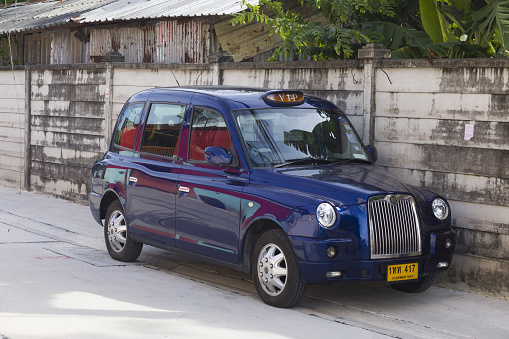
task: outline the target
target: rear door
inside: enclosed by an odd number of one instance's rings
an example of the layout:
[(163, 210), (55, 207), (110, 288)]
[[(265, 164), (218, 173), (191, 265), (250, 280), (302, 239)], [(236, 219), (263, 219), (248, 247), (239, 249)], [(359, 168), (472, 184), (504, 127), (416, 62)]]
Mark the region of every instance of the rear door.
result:
[(111, 190), (115, 191), (122, 203), (125, 203), (126, 195), (126, 186), (129, 169), (134, 153), (135, 142), (145, 103), (143, 102), (135, 102), (125, 106), (121, 112), (117, 121), (109, 150), (106, 154), (102, 162), (105, 165), (95, 165), (99, 172), (93, 173), (92, 188), (92, 192), (100, 192), (103, 190)]
[(226, 110), (204, 95), (196, 95), (192, 101), (201, 105), (193, 106), (188, 135), (188, 146), (185, 153), (183, 166), (178, 182), (178, 197), (176, 203), (177, 210), (176, 219), (176, 247), (181, 249), (232, 263), (239, 263), (240, 211), (240, 204), (243, 187), (247, 182), (247, 172), (239, 166), (233, 168), (221, 167), (212, 165), (205, 160), (204, 149), (209, 146), (215, 146), (222, 147), (229, 152), (236, 154), (231, 138), (231, 131), (232, 127), (228, 115), (221, 113)]
[(152, 242), (169, 246), (175, 246), (175, 205), (177, 181), (182, 165), (182, 159), (179, 155), (180, 136), (187, 105), (179, 103), (161, 102), (151, 102), (148, 108), (148, 114), (143, 127), (138, 150), (132, 162), (128, 180), (129, 184), (128, 188), (127, 215), (129, 222), (131, 234)]

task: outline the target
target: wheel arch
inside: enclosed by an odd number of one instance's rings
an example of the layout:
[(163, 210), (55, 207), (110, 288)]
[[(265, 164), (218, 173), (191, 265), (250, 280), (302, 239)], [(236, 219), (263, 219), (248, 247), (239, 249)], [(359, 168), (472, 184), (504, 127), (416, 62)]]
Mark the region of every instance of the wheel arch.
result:
[(124, 206), (122, 202), (122, 201), (119, 197), (114, 191), (110, 190), (105, 193), (101, 201), (100, 206), (100, 216), (101, 220), (105, 218), (108, 207), (115, 201), (119, 201), (123, 208)]
[(247, 273), (251, 273), (252, 252), (257, 241), (262, 234), (270, 230), (274, 229), (278, 229), (282, 231), (286, 234), (284, 228), (276, 221), (272, 219), (268, 218), (263, 218), (255, 221), (249, 226), (246, 232), (243, 240), (242, 253), (242, 260), (241, 267), (243, 272)]

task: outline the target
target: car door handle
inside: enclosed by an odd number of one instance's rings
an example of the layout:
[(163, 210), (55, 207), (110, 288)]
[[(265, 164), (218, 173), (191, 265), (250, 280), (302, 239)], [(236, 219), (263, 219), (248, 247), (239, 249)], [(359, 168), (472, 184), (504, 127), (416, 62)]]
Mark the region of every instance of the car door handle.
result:
[(129, 181), (133, 183), (137, 183), (137, 178), (135, 177), (130, 176), (129, 179)]
[(179, 192), (178, 195), (179, 199), (180, 197), (184, 197), (190, 192), (190, 188), (189, 187), (181, 186), (179, 184), (178, 188)]

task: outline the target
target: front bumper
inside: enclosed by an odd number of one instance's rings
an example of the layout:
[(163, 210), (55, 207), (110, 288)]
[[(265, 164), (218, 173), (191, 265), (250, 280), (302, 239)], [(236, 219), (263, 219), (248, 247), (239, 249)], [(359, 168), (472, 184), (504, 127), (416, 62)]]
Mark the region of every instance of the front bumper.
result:
[[(444, 268), (437, 268), (438, 262), (446, 262), (450, 264), (454, 253), (439, 254), (386, 260), (358, 260), (350, 262), (322, 263), (299, 262), (299, 265), (303, 279), (309, 283), (331, 283), (345, 281), (385, 281), (387, 276), (387, 266), (408, 263), (419, 263), (419, 277), (440, 272), (446, 270), (448, 266)], [(341, 272), (341, 276), (337, 278), (327, 278), (327, 272)]]
[[(319, 240), (294, 237), (290, 238), (297, 256), (302, 277), (307, 283), (334, 283), (344, 281), (387, 281), (387, 266), (411, 263), (419, 263), (419, 277), (447, 270), (452, 260), (454, 246), (448, 249), (440, 245), (445, 242), (445, 238), (452, 239), (454, 245), (454, 231), (450, 231), (431, 235), (435, 245), (423, 248), (427, 253), (419, 256), (371, 260), (356, 260), (353, 239), (331, 239)], [(326, 256), (326, 249), (330, 246), (336, 246), (339, 255), (331, 259)], [(332, 278), (327, 277), (327, 272), (341, 272), (341, 276)], [(438, 267), (438, 263), (448, 263), (447, 267)]]

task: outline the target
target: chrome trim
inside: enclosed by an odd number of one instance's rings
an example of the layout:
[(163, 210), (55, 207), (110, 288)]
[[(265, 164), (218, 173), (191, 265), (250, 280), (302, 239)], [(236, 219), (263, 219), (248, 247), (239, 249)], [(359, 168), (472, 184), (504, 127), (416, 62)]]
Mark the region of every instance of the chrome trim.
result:
[[(370, 243), (371, 259), (396, 258), (422, 255), (422, 248), (421, 229), (417, 212), (415, 200), (412, 196), (401, 194), (384, 195), (371, 197), (368, 202), (368, 214), (370, 237)], [(398, 200), (394, 204), (394, 196)]]

